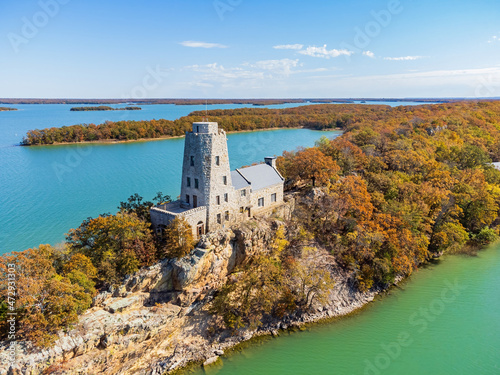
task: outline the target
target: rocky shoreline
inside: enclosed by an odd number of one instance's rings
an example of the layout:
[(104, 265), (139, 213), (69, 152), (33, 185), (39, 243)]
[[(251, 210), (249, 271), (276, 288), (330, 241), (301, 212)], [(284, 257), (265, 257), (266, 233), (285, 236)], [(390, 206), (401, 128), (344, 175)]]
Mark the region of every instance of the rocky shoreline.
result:
[[(272, 240), (274, 231), (284, 223), (276, 219), (262, 218), (252, 220), (238, 228), (207, 234), (189, 255), (180, 259), (166, 259), (127, 278), (121, 286), (101, 293), (94, 298), (93, 307), (81, 316), (78, 324), (68, 332), (61, 332), (54, 346), (41, 350), (35, 350), (26, 345), (20, 345), (15, 369), (7, 369), (5, 364), (0, 364), (0, 372), (11, 374), (124, 374), (157, 375), (172, 372), (193, 364), (208, 366), (216, 362), (220, 356), (237, 345), (256, 337), (266, 335), (279, 335), (279, 331), (300, 327), (306, 324), (349, 314), (369, 303), (380, 290), (373, 290), (363, 293), (357, 289), (351, 275), (338, 266), (333, 256), (316, 244), (321, 253), (320, 261), (327, 265), (335, 282), (326, 303), (313, 305), (309, 311), (298, 310), (280, 319), (271, 317), (258, 328), (233, 330), (217, 328), (216, 318), (207, 311), (215, 291), (225, 283), (229, 274), (246, 259), (259, 251), (263, 251)], [(290, 200), (278, 217), (288, 217), (293, 210), (293, 200)], [(6, 347), (2, 346), (2, 355), (6, 355)]]

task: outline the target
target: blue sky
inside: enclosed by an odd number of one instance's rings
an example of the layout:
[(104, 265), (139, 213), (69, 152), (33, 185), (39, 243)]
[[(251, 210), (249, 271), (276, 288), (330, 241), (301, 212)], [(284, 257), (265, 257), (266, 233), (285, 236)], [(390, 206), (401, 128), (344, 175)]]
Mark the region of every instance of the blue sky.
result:
[(500, 97), (500, 2), (496, 0), (455, 1), (445, 0), (334, 1), (210, 0), (140, 1), (52, 0), (0, 0), (0, 97), (81, 98), (269, 98), (426, 97)]

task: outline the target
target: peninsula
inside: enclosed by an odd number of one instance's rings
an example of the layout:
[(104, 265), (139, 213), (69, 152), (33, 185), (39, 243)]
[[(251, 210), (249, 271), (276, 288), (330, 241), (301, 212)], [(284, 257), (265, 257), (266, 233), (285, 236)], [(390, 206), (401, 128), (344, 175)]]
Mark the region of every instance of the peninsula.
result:
[[(220, 118), (219, 125), (212, 122), (191, 123), (186, 137), (181, 190), (183, 196), (176, 202), (160, 193), (150, 202), (136, 194), (120, 204), (118, 213), (89, 218), (68, 233), (64, 246), (43, 245), (20, 253), (5, 254), (0, 265), (13, 265), (24, 272), (19, 273), (19, 289), (18, 338), (32, 343), (20, 347), (20, 366), (30, 373), (76, 373), (89, 370), (94, 373), (162, 374), (195, 363), (209, 365), (238, 343), (260, 335), (279, 335), (281, 330), (294, 328), (310, 322), (347, 314), (372, 300), (374, 296), (411, 275), (419, 267), (442, 254), (473, 253), (498, 239), (500, 172), (491, 163), (499, 161), (500, 113), (499, 102), (470, 102), (408, 107), (349, 107), (331, 117), (345, 132), (335, 139), (321, 138), (314, 147), (284, 153), (275, 160), (267, 157), (264, 164), (230, 171), (224, 131), (236, 117), (214, 113), (212, 118)], [(330, 106), (317, 106), (311, 114), (295, 114), (296, 119), (321, 126)], [(7, 296), (7, 283), (2, 283), (0, 296)]]

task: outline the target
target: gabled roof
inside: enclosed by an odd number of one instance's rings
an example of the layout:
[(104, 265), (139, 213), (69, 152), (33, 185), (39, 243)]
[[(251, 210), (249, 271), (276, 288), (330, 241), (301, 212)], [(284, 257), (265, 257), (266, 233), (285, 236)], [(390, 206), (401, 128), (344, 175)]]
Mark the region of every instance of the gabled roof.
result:
[(242, 176), (237, 170), (233, 170), (232, 172), (231, 170), (231, 179), (234, 189), (238, 190), (250, 186), (250, 183), (242, 177)]
[[(257, 165), (239, 169), (231, 172), (232, 173), (231, 177), (233, 178), (233, 173), (235, 172), (242, 175), (244, 177), (239, 176), (244, 182), (248, 181), (251, 183), (251, 187), (253, 191), (258, 190), (265, 188), (269, 186), (275, 185), (283, 182), (283, 179), (273, 166), (266, 164)], [(233, 185), (237, 190), (249, 185), (237, 185), (241, 187), (239, 187), (235, 184), (235, 180), (233, 180)]]

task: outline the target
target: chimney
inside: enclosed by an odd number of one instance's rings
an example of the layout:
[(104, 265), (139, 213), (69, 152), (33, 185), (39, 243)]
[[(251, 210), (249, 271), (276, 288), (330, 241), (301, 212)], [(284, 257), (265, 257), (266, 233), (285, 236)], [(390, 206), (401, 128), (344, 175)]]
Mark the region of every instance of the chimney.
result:
[(276, 169), (276, 157), (265, 157), (264, 159), (265, 163)]

